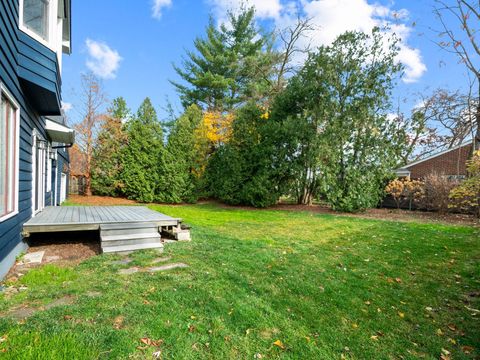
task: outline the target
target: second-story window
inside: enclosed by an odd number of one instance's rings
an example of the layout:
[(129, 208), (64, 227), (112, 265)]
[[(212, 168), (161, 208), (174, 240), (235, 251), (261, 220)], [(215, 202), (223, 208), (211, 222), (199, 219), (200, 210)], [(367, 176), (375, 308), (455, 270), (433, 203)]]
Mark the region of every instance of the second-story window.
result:
[(23, 0), (23, 25), (30, 30), (43, 39), (47, 41), (49, 40), (49, 0)]

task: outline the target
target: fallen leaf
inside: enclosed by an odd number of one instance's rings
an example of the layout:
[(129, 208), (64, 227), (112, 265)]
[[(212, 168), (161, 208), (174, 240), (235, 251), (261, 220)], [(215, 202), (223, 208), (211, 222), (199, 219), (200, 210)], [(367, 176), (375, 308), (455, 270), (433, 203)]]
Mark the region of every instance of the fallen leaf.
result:
[(189, 324), (188, 331), (192, 333), (193, 332), (197, 329), (196, 328), (194, 325), (190, 325)]
[(442, 330), (441, 329), (437, 329), (436, 332), (437, 335), (439, 336), (443, 336), (444, 334)]
[(466, 354), (469, 354), (474, 351), (474, 348), (471, 346), (465, 346), (467, 345), (461, 347), (462, 351)]
[(70, 315), (64, 315), (63, 319), (64, 317), (64, 320), (71, 320), (73, 317)]
[(262, 354), (258, 353), (257, 352), (254, 356), (254, 359), (262, 359), (263, 358)]
[(448, 324), (447, 327), (452, 331), (456, 331), (457, 329), (455, 325), (453, 324)]
[(378, 339), (378, 335), (373, 335), (369, 338), (372, 340), (373, 340), (377, 341)]
[(398, 283), (402, 283), (402, 279), (398, 277), (394, 279), (396, 280), (395, 281)]
[(152, 354), (152, 357), (155, 359), (159, 359), (161, 356), (161, 352), (160, 350), (155, 352)]
[(141, 338), (140, 341), (141, 342), (146, 345), (150, 346), (152, 342), (150, 338)]
[(117, 316), (114, 320), (114, 322), (113, 327), (118, 330), (122, 328), (124, 320), (124, 317), (122, 316)]
[(404, 318), (405, 316), (406, 315), (402, 312), (398, 312), (398, 314), (400, 318)]
[(450, 353), (451, 355), (450, 351), (447, 350), (443, 348), (441, 350), (441, 354), (440, 359), (445, 360), (450, 360)]
[(357, 327), (358, 329), (358, 324), (354, 323), (352, 324), (352, 328), (356, 329)]
[(278, 347), (283, 350), (287, 349), (286, 348), (284, 344), (281, 342), (283, 341), (277, 340), (272, 344)]
[(159, 347), (163, 343), (163, 339), (155, 340), (153, 340), (149, 338), (145, 337), (146, 338), (141, 338), (140, 341), (141, 342), (146, 345), (149, 346)]
[(372, 303), (369, 301), (365, 301), (365, 303), (364, 301), (365, 305), (369, 305)]

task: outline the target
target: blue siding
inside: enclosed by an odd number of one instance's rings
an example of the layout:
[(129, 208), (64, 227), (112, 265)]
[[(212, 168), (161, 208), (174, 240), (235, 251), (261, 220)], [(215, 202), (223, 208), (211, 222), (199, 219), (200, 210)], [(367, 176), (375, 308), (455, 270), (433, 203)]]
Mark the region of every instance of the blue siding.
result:
[[(22, 239), (21, 234), (23, 223), (31, 217), (32, 209), (32, 136), (34, 128), (40, 136), (47, 140), (47, 135), (45, 131), (45, 121), (41, 115), (53, 115), (58, 114), (60, 107), (60, 93), (61, 85), (56, 54), (18, 29), (18, 0), (1, 0), (0, 5), (0, 82), (16, 100), (20, 107), (20, 137), (19, 141), (20, 149), (19, 155), (20, 159), (18, 178), (19, 178), (19, 213), (15, 216), (0, 223), (0, 278), (4, 276), (14, 259), (14, 253), (22, 250)], [(69, 161), (64, 150), (59, 149), (57, 169), (62, 169), (64, 163)], [(46, 194), (45, 204), (50, 205), (54, 198), (55, 185), (52, 184), (52, 192)], [(52, 181), (56, 178), (52, 176)]]

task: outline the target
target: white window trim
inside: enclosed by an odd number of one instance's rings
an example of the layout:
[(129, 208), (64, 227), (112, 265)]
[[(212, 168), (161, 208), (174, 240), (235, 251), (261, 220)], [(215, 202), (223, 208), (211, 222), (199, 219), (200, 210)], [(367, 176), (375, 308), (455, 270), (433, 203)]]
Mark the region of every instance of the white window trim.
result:
[(15, 114), (16, 119), (15, 120), (16, 124), (15, 129), (16, 149), (15, 168), (16, 173), (14, 187), (15, 187), (14, 194), (15, 198), (14, 205), (14, 211), (1, 217), (0, 218), (0, 223), (19, 214), (19, 209), (19, 168), (20, 146), (20, 138), (19, 134), (20, 124), (20, 107), (18, 103), (5, 86), (0, 82), (0, 94), (6, 97), (16, 109)]
[(46, 167), (46, 193), (50, 193), (52, 190), (52, 180), (53, 162), (51, 152), (52, 154), (53, 150), (51, 145), (50, 142), (47, 146), (46, 153), (47, 162)]
[(49, 0), (48, 27), (47, 31), (48, 35), (48, 40), (44, 39), (33, 31), (26, 27), (23, 22), (23, 12), (24, 0), (19, 0), (19, 29), (34, 39), (47, 47), (58, 54), (58, 36), (62, 37), (62, 34), (58, 34), (58, 21), (57, 17), (58, 7), (58, 0)]

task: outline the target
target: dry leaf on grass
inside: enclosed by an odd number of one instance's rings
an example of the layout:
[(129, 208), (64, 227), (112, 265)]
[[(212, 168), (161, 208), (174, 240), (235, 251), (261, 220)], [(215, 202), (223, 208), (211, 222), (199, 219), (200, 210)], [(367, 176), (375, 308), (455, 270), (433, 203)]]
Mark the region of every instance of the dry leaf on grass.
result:
[(146, 338), (141, 338), (140, 341), (141, 342), (146, 345), (149, 346), (159, 347), (160, 346), (163, 344), (163, 339), (155, 340), (153, 340), (149, 338), (145, 337)]
[(113, 327), (118, 330), (122, 328), (123, 327), (124, 317), (125, 316), (117, 316), (114, 320), (114, 322)]
[(467, 345), (461, 347), (462, 351), (466, 354), (469, 354), (474, 351), (474, 347), (470, 346), (465, 346)]
[(282, 341), (281, 340), (277, 340), (272, 344), (278, 347), (283, 350), (287, 349), (286, 348)]

